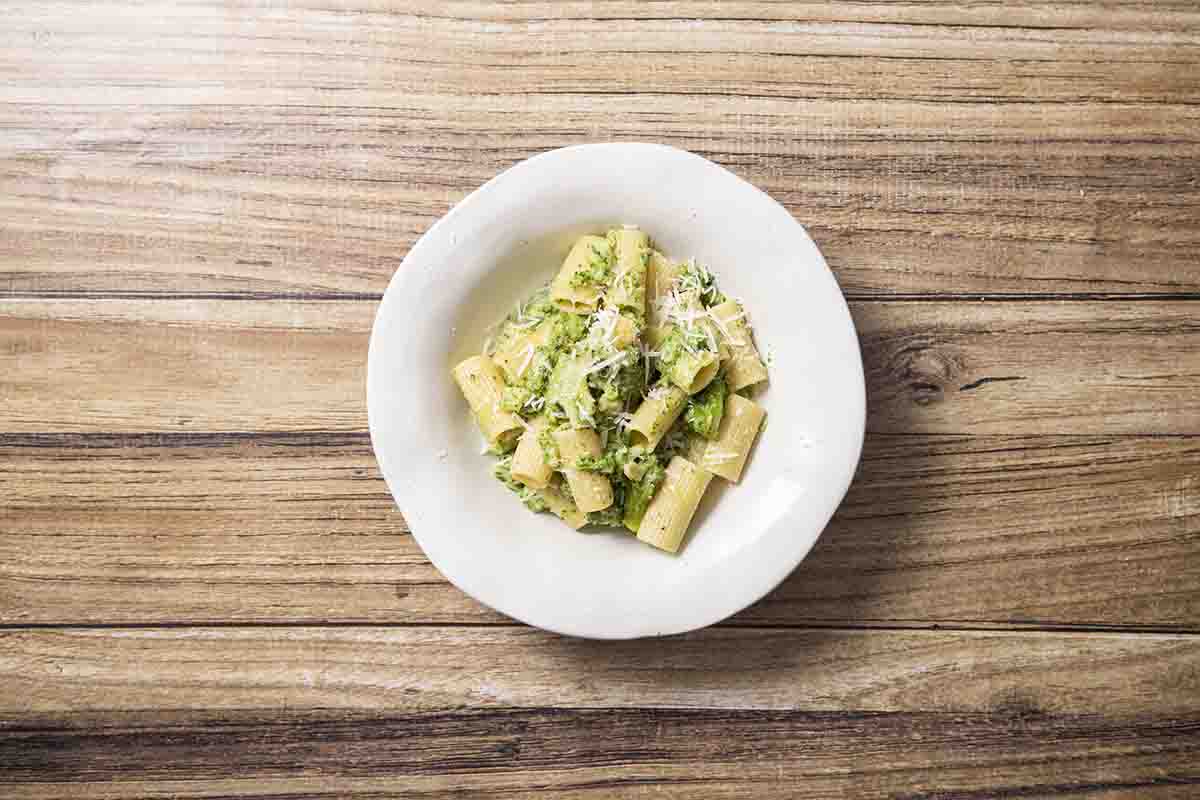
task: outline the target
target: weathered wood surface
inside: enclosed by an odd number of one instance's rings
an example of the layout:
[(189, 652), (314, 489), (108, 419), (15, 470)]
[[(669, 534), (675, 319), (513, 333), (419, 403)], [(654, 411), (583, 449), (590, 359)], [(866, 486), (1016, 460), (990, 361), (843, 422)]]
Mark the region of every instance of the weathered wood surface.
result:
[[(505, 620), (449, 585), (422, 555), (379, 476), (366, 435), (301, 433), (285, 435), (29, 435), (0, 437), (0, 473), (9, 489), (0, 500), (0, 624), (284, 622), (496, 623)], [(732, 620), (732, 624), (1075, 625), (1200, 630), (1200, 437), (963, 437), (876, 435), (868, 437), (860, 472), (842, 508), (808, 560), (768, 598)]]
[[(52, 712), (298, 708), (421, 710), (469, 707), (536, 707), (561, 708), (678, 707), (954, 713), (987, 712), (1068, 715), (1106, 711), (1128, 717), (1172, 715), (1179, 718), (1200, 715), (1200, 638), (1191, 635), (980, 631), (714, 629), (670, 639), (604, 643), (561, 637), (521, 627), (266, 627), (113, 628), (4, 631), (0, 666), (0, 712)], [(1087, 674), (1087, 680), (1062, 680), (1074, 672)]]
[(770, 192), (811, 229), (847, 290), (856, 293), (1195, 293), (1200, 290), (1200, 207), (1195, 182), (1200, 166), (1200, 12), (1191, 2), (1006, 4), (969, 8), (956, 3), (853, 4), (771, 3), (355, 3), (332, 6), (173, 4), (148, 13), (141, 3), (53, 3), (25, 4), (6, 11), (0, 34), (0, 214), (0, 290), (18, 293), (379, 292), (414, 239), (457, 200), (505, 167), (541, 150), (584, 141), (646, 139), (679, 145), (711, 157)]
[[(589, 643), (521, 629), (190, 628), (29, 631), (5, 633), (0, 669), (0, 786), (13, 786), (17, 797), (74, 796), (376, 796), (377, 791), (442, 797), (462, 788), (523, 796), (634, 797), (668, 781), (690, 797), (795, 797), (795, 781), (818, 797), (957, 790), (1044, 796), (1111, 790), (1163, 796), (1200, 780), (1196, 759), (1200, 740), (1200, 641), (1194, 637), (1094, 634), (713, 630), (665, 641)], [(67, 789), (64, 780), (95, 783)]]
[[(2, 426), (8, 432), (128, 432), (304, 430), (365, 431), (365, 352), (375, 303), (362, 301), (106, 300), (28, 300), (0, 302), (0, 373), (3, 377)], [(860, 335), (868, 384), (870, 431), (884, 433), (997, 434), (1200, 434), (1200, 318), (1195, 304), (1185, 301), (1072, 302), (855, 302), (851, 308)]]
[(1200, 777), (1196, 766), (1200, 741), (1195, 722), (1167, 715), (1150, 719), (1100, 715), (1048, 716), (1023, 711), (1019, 704), (997, 714), (899, 713), (644, 709), (466, 709), (437, 713), (296, 711), (286, 715), (256, 711), (199, 714), (160, 712), (20, 716), (0, 724), (0, 785), (11, 798), (164, 798), (270, 798), (274, 800), (495, 797), (582, 800), (687, 797), (723, 800), (872, 797), (924, 799), (1017, 797), (1089, 800), (1193, 799)]
[[(1200, 6), (1193, 2), (999, 3), (569, 2), (93, 3), (11, 3), (0, 12), (0, 796), (18, 798), (651, 798), (1193, 798), (1200, 789)], [(700, 152), (770, 192), (810, 229), (850, 298), (868, 372), (870, 431), (858, 480), (813, 554), (776, 592), (721, 627), (668, 641), (596, 644), (562, 639), (515, 626), (448, 586), (415, 545), (379, 477), (365, 432), (363, 354), (376, 299), (418, 235), (495, 172), (546, 148), (602, 140), (656, 140)]]

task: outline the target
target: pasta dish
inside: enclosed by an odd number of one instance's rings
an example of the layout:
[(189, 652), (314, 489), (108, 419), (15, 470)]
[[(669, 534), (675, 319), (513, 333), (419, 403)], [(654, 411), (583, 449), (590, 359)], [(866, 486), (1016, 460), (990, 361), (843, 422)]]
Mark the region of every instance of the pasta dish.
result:
[(646, 233), (631, 225), (577, 239), (553, 280), (522, 303), (499, 324), (478, 354), (457, 364), (452, 371), (495, 461), (494, 473), (531, 511), (552, 513), (576, 530), (588, 524), (619, 528), (664, 551), (678, 552), (706, 488), (714, 476), (736, 484), (765, 418), (765, 410), (751, 396), (767, 378), (767, 369), (754, 342), (746, 311), (738, 300), (722, 294), (711, 271), (694, 261), (674, 261), (655, 248)]

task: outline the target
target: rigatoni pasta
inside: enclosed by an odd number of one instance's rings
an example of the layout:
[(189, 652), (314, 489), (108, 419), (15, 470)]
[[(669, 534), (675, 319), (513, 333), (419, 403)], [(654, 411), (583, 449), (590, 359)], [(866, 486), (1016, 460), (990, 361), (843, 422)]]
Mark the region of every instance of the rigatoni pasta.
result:
[(607, 237), (584, 236), (577, 241), (562, 264), (557, 275), (551, 284), (551, 299), (561, 310), (573, 313), (587, 313), (596, 309), (611, 275), (611, 249)]
[(546, 461), (546, 454), (539, 440), (540, 434), (548, 428), (549, 422), (545, 416), (539, 416), (529, 421), (520, 438), (513, 456), (511, 472), (513, 478), (526, 486), (538, 489), (543, 489), (548, 486), (554, 473), (553, 469)]
[(452, 371), (492, 452), (500, 456), (493, 473), (532, 511), (555, 514), (574, 530), (593, 525), (622, 528), (662, 551), (677, 552), (713, 475), (739, 482), (748, 453), (762, 425), (765, 409), (741, 393), (766, 378), (766, 368), (755, 347), (743, 307), (721, 293), (711, 272), (693, 260), (679, 261), (656, 249), (645, 232), (631, 225), (579, 238), (560, 264), (552, 281), (520, 305), (483, 344), (483, 353), (457, 364)]
[(661, 384), (652, 389), (640, 405), (627, 426), (633, 445), (642, 447), (651, 451), (655, 449), (679, 416), (687, 403), (688, 394), (676, 386), (669, 384)]
[(730, 354), (726, 372), (731, 391), (736, 391), (766, 380), (768, 372), (754, 344), (751, 329), (745, 311), (737, 301), (727, 300), (711, 309), (712, 318), (721, 330), (728, 344)]
[(680, 456), (674, 456), (666, 469), (663, 485), (650, 503), (641, 522), (637, 535), (639, 540), (671, 553), (677, 552), (698, 506), (713, 476)]
[(544, 320), (527, 332), (520, 332), (509, 337), (492, 355), (492, 360), (505, 374), (508, 381), (519, 381), (525, 372), (532, 365), (537, 349), (546, 345), (553, 333), (553, 320)]
[(514, 414), (504, 411), (501, 406), (504, 385), (499, 371), (489, 357), (482, 355), (468, 358), (453, 369), (453, 376), (464, 395), (482, 433), (490, 447), (500, 452), (506, 452), (511, 449), (524, 426), (521, 419)]
[(732, 483), (738, 482), (750, 450), (759, 432), (766, 413), (764, 408), (751, 400), (735, 394), (727, 398), (716, 436), (710, 440), (702, 440), (702, 444), (698, 445), (697, 462), (700, 467)]
[(672, 261), (657, 250), (652, 250), (648, 261), (646, 278), (647, 290), (647, 323), (651, 326), (661, 325), (660, 315), (658, 310), (663, 300), (670, 291), (682, 270), (682, 265)]
[(554, 439), (560, 455), (563, 473), (579, 510), (586, 513), (606, 509), (613, 503), (613, 493), (611, 484), (607, 477), (599, 473), (579, 468), (579, 460), (584, 459), (595, 459), (601, 457), (603, 448), (598, 434), (594, 430), (565, 428), (554, 433)]
[(626, 227), (609, 232), (607, 238), (614, 262), (614, 276), (605, 298), (606, 305), (613, 308), (631, 312), (637, 317), (643, 317), (645, 313), (646, 283), (647, 269), (651, 254), (648, 234), (636, 228)]

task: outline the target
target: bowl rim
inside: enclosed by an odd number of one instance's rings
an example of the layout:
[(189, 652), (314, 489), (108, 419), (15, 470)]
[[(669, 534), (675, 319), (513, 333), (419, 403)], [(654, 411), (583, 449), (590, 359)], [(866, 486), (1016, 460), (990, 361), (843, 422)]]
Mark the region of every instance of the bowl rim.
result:
[[(847, 494), (860, 466), (866, 431), (866, 387), (860, 339), (843, 292), (819, 249), (803, 225), (775, 198), (732, 171), (696, 153), (670, 145), (640, 141), (583, 143), (544, 151), (509, 166), (466, 195), (421, 235), (394, 271), (376, 310), (369, 339), (365, 383), (369, 434), (373, 452), (393, 501), (405, 516), (411, 534), (433, 566), (452, 585), (481, 604), (526, 625), (570, 637), (604, 640), (651, 638), (680, 634), (714, 625), (754, 605), (781, 584), (806, 559)], [(805, 240), (832, 286), (854, 339), (856, 356), (853, 374), (853, 400), (860, 412), (855, 416), (857, 434), (850, 443), (853, 449), (850, 467), (829, 494), (835, 501), (807, 545), (793, 552), (788, 564), (758, 571), (752, 590), (740, 594), (734, 603), (720, 613), (709, 618), (648, 633), (597, 631), (575, 626), (534, 621), (521, 612), (472, 591), (464, 577), (436, 562), (412, 516), (404, 509), (400, 494), (381, 454), (379, 418), (383, 410), (375, 406), (378, 365), (384, 346), (380, 322), (404, 294), (405, 285), (416, 279), (416, 270), (406, 266), (423, 258), (426, 251), (435, 248), (440, 231), (468, 213), (494, 187), (527, 171), (541, 168), (549, 162), (588, 153), (597, 158), (614, 149), (638, 150), (668, 157), (694, 159), (703, 169), (715, 169), (750, 189), (781, 211), (796, 226), (798, 235)]]

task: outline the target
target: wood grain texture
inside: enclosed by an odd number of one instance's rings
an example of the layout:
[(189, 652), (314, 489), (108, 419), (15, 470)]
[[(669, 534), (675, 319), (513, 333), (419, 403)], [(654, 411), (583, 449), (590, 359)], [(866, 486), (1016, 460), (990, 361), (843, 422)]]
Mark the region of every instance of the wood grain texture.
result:
[(1200, 739), (1197, 637), (1091, 634), (715, 630), (664, 640), (598, 644), (523, 629), (267, 628), (15, 631), (3, 634), (0, 662), (0, 783), (15, 797), (162, 797), (267, 797), (452, 796), (452, 790), (505, 796), (636, 797), (665, 792), (688, 797), (794, 797), (799, 783), (807, 796), (948, 796), (933, 791), (980, 792), (959, 797), (1058, 796), (1101, 791), (1163, 792), (1200, 781), (1195, 758)]
[[(283, 622), (499, 623), (505, 620), (446, 583), (412, 539), (380, 476), (366, 435), (302, 433), (283, 435), (0, 436), (0, 471), (10, 488), (0, 501), (0, 624)], [(782, 586), (729, 624), (1081, 625), (1200, 631), (1200, 437), (962, 437), (871, 435), (852, 491), (811, 555)], [(509, 501), (498, 485), (496, 503)]]
[(9, 293), (379, 293), (414, 239), (455, 202), (506, 166), (545, 149), (586, 141), (648, 139), (692, 148), (768, 190), (811, 229), (845, 288), (852, 293), (1197, 293), (1200, 271), (1193, 254), (1200, 239), (1200, 13), (1189, 3), (991, 5), (754, 3), (468, 4), (364, 2), (327, 7), (177, 4), (147, 15), (138, 4), (30, 3), (7, 12), (0, 44), (0, 174), (7, 188), (0, 200), (0, 290)]
[[(145, 3), (9, 3), (0, 14), (0, 798), (572, 798), (955, 798), (1195, 798), (1200, 791), (1200, 168), (1200, 6), (1193, 2), (816, 2), (383, 0)], [(720, 627), (668, 640), (600, 644), (515, 627), (446, 583), (417, 547), (378, 474), (366, 433), (363, 357), (376, 300), (416, 238), (468, 192), (515, 162), (553, 147), (602, 140), (656, 140), (699, 152), (768, 191), (809, 228), (850, 298), (867, 368), (870, 432), (856, 484), (810, 558), (771, 595)]]
[[(128, 432), (304, 430), (365, 431), (365, 354), (375, 303), (351, 301), (110, 300), (0, 301), (0, 429), (9, 432)], [(996, 434), (1200, 434), (1200, 318), (1191, 302), (964, 303), (861, 301), (852, 304), (867, 373), (870, 431), (883, 433)]]
[(0, 785), (10, 798), (263, 798), (301, 800), (324, 798), (449, 798), (474, 797), (583, 799), (669, 797), (726, 799), (888, 797), (928, 800), (951, 798), (1194, 798), (1200, 774), (1196, 766), (1200, 739), (1195, 719), (1169, 716), (1158, 719), (1097, 715), (1053, 716), (1011, 708), (998, 713), (972, 714), (697, 710), (469, 710), (413, 715), (398, 711), (301, 713), (285, 721), (263, 712), (79, 714), (0, 719)]
[(375, 304), (358, 302), (310, 303), (155, 301), (102, 300), (83, 302), (8, 301), (0, 304), (1, 424), (6, 430), (119, 431), (365, 429), (365, 355)]
[(302, 708), (410, 711), (470, 707), (606, 708), (663, 707), (961, 713), (1089, 714), (1103, 708), (1128, 717), (1190, 718), (1200, 714), (1200, 638), (1192, 635), (1089, 633), (717, 629), (664, 639), (605, 642), (572, 639), (525, 628), (265, 627), (18, 630), (0, 632), (0, 713), (43, 713), (157, 710), (197, 711)]

